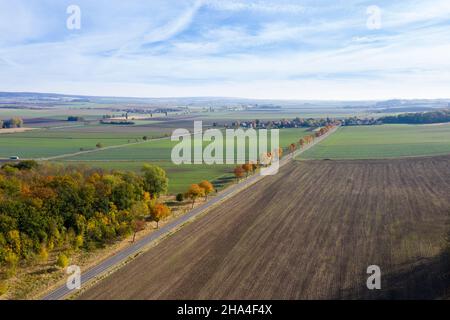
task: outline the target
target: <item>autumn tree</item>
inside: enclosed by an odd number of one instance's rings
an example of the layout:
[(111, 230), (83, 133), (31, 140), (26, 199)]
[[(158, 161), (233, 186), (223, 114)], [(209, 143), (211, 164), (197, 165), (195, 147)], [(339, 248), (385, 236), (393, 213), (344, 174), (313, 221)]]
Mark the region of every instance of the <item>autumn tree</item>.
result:
[(289, 147), (289, 150), (292, 155), (294, 153), (296, 149), (296, 145), (293, 143), (291, 143)]
[(245, 171), (247, 178), (249, 174), (249, 173), (253, 171), (253, 164), (249, 163), (246, 163), (242, 165), (242, 169)]
[(57, 260), (57, 266), (59, 266), (61, 268), (66, 268), (68, 266), (69, 262), (69, 258), (63, 253), (60, 253)]
[(157, 222), (157, 228), (159, 228), (159, 222), (169, 216), (171, 212), (170, 208), (168, 207), (164, 204), (158, 203), (152, 208), (151, 212), (151, 216), (153, 220), (153, 221)]
[(204, 195), (204, 190), (197, 184), (192, 184), (186, 194), (186, 197), (192, 200), (192, 208), (194, 207), (196, 199)]
[(278, 155), (279, 159), (281, 159), (283, 155), (283, 149), (282, 148), (278, 148)]
[(262, 154), (260, 160), (260, 164), (264, 166), (268, 166), (272, 163), (273, 157), (273, 156), (271, 152), (267, 152)]
[(305, 140), (303, 138), (299, 140), (299, 144), (301, 148), (303, 148), (305, 144)]
[(40, 262), (44, 263), (47, 262), (49, 254), (48, 253), (46, 246), (41, 246), (41, 249), (40, 249), (38, 257)]
[(198, 185), (204, 190), (205, 201), (206, 200), (207, 200), (208, 195), (214, 191), (214, 187), (209, 181), (205, 180)]
[(237, 182), (238, 181), (243, 177), (245, 172), (243, 168), (241, 167), (243, 166), (237, 166), (234, 170), (234, 174), (236, 178)]
[(137, 233), (144, 230), (145, 228), (145, 221), (143, 220), (135, 220), (133, 223), (132, 228), (133, 226), (133, 237), (132, 241), (134, 244), (136, 237)]
[[(145, 229), (145, 218), (149, 213), (151, 214), (150, 210), (146, 202), (145, 201), (141, 201), (134, 204), (133, 204), (129, 211), (130, 214), (133, 220), (132, 224), (133, 234), (133, 238), (132, 242), (134, 242), (136, 237), (136, 234), (141, 231)], [(149, 201), (149, 199), (146, 200)]]

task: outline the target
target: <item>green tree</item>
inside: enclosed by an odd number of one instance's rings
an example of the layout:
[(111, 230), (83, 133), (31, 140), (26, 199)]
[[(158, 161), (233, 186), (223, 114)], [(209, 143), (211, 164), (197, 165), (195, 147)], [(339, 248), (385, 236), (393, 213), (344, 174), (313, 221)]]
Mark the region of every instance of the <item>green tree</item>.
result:
[(144, 190), (150, 193), (154, 198), (158, 198), (162, 194), (167, 193), (168, 189), (168, 179), (166, 173), (163, 169), (159, 167), (154, 165), (146, 164), (142, 169), (144, 181)]

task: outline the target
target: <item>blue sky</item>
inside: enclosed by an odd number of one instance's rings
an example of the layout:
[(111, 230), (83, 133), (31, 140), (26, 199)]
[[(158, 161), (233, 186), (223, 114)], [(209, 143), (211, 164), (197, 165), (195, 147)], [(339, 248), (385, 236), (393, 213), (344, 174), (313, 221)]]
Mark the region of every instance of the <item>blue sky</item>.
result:
[[(0, 91), (31, 91), (99, 95), (150, 97), (211, 96), (289, 99), (337, 99), (344, 100), (406, 98), (450, 98), (450, 0), (402, 0), (398, 1), (328, 0), (303, 1), (285, 0), (187, 0), (183, 1), (165, 0), (140, 1), (136, 0), (0, 0)], [(69, 30), (66, 26), (68, 5), (78, 5), (81, 10), (81, 30)], [(372, 5), (380, 9), (379, 28), (371, 28), (368, 22), (372, 15), (367, 11)]]

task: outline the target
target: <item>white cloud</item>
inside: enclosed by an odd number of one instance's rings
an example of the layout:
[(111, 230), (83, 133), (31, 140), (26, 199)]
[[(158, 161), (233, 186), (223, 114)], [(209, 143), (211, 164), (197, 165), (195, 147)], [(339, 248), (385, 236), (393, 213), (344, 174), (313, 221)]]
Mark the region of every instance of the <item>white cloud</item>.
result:
[[(125, 20), (113, 23), (102, 29), (99, 21), (93, 29), (60, 39), (27, 43), (27, 39), (42, 36), (46, 29), (46, 24), (35, 33), (28, 28), (36, 19), (36, 15), (25, 16), (17, 33), (20, 41), (0, 47), (0, 90), (64, 92), (97, 95), (152, 96), (232, 96), (274, 98), (366, 99), (386, 97), (444, 97), (448, 91), (446, 84), (450, 82), (450, 62), (448, 58), (450, 33), (448, 26), (414, 25), (418, 21), (442, 21), (450, 10), (444, 1), (438, 1), (438, 9), (426, 9), (426, 3), (416, 1), (405, 7), (383, 8), (383, 29), (376, 32), (365, 29), (365, 10), (360, 10), (361, 16), (328, 15), (331, 9), (327, 8), (327, 16), (322, 17), (320, 8), (316, 8), (317, 14), (307, 21), (284, 20), (283, 10), (296, 3), (265, 1), (252, 2), (197, 0), (175, 7), (167, 5), (163, 17), (154, 12), (155, 19), (140, 16), (137, 7), (132, 9)], [(216, 10), (227, 10), (226, 16), (237, 11), (257, 11), (272, 14), (270, 19), (248, 15), (250, 21), (213, 20)], [(427, 20), (410, 13), (423, 6)], [(0, 34), (0, 42), (6, 38)]]
[(231, 0), (205, 0), (205, 5), (217, 10), (237, 11), (241, 11), (245, 10), (250, 11), (257, 11), (269, 13), (287, 13), (296, 14), (305, 12), (305, 7), (301, 5), (278, 0), (279, 1), (253, 1)]

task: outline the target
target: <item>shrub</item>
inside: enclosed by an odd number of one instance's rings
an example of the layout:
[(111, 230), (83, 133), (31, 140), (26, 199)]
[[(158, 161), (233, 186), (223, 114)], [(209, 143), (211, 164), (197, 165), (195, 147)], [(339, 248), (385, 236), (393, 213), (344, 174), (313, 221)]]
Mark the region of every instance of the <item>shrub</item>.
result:
[(184, 200), (184, 195), (182, 193), (178, 193), (180, 194), (177, 194), (176, 199), (178, 202), (183, 202)]
[(47, 262), (49, 254), (48, 255), (48, 251), (46, 247), (44, 246), (42, 246), (39, 253), (39, 261), (45, 263), (43, 262)]
[(57, 266), (59, 266), (61, 268), (66, 268), (68, 266), (69, 262), (69, 258), (63, 253), (61, 253), (58, 257), (57, 262)]
[(7, 293), (8, 289), (8, 284), (4, 281), (0, 280), (0, 296), (1, 296)]

